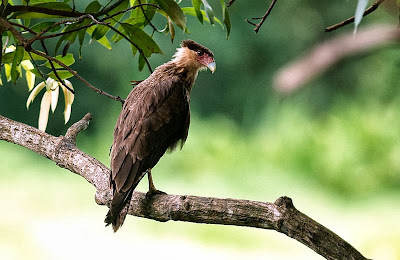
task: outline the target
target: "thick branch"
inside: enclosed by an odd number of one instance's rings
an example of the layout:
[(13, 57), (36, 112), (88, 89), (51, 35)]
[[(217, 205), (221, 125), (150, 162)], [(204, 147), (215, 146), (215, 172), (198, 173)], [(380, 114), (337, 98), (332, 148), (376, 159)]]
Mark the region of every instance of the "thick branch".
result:
[[(84, 128), (74, 124), (67, 132), (66, 137), (62, 136), (58, 137), (53, 136), (31, 126), (11, 120), (0, 115), (0, 140), (4, 140), (11, 143), (17, 144), (29, 149), (38, 154), (53, 161), (59, 166), (84, 177), (87, 181), (93, 185), (98, 189), (104, 190), (108, 189), (108, 178), (104, 177), (109, 173), (109, 169), (96, 159), (81, 151), (74, 145), (77, 132)], [(80, 121), (78, 123), (83, 125), (88, 124), (91, 117), (89, 113)]]
[(81, 13), (76, 11), (59, 10), (46, 8), (36, 6), (22, 5), (14, 5), (8, 4), (7, 7), (7, 11), (12, 12), (26, 12), (41, 13), (49, 15), (61, 16), (66, 17), (78, 17), (84, 14)]
[[(243, 200), (214, 198), (193, 196), (171, 195), (155, 195), (148, 201), (143, 193), (135, 192), (130, 204), (125, 207), (129, 214), (164, 222), (170, 220), (200, 223), (244, 226), (276, 230), (302, 243), (327, 259), (343, 259), (366, 260), (363, 256), (349, 244), (331, 231), (299, 211), (294, 207), (290, 198), (282, 197), (273, 203)], [(84, 118), (68, 129), (66, 136), (55, 137), (33, 127), (0, 116), (0, 139), (23, 146), (53, 161), (59, 166), (67, 169), (83, 177), (97, 189), (96, 202), (101, 205), (109, 205), (112, 198), (112, 193), (109, 187), (109, 178), (110, 170), (97, 160), (79, 150), (74, 144), (77, 133), (86, 128), (91, 117), (88, 113)]]

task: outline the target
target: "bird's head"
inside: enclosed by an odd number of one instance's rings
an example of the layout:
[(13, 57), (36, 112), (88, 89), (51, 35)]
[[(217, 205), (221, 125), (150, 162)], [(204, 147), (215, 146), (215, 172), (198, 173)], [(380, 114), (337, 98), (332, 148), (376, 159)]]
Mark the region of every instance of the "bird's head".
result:
[(181, 44), (180, 48), (178, 48), (174, 56), (174, 61), (182, 64), (183, 66), (192, 68), (196, 70), (196, 71), (203, 68), (208, 68), (213, 74), (216, 69), (216, 64), (214, 59), (214, 55), (212, 51), (205, 47), (192, 40), (184, 40)]

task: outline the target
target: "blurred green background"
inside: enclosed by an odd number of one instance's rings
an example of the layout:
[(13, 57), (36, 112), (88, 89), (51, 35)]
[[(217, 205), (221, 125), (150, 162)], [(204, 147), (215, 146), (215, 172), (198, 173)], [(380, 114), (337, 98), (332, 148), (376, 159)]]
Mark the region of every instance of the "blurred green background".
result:
[[(282, 195), (290, 196), (298, 209), (332, 230), (351, 244), (365, 256), (374, 259), (400, 259), (400, 227), (399, 223), (400, 181), (400, 47), (396, 44), (386, 45), (374, 50), (347, 58), (297, 92), (283, 98), (272, 90), (272, 77), (280, 67), (304, 54), (318, 43), (353, 30), (351, 25), (331, 33), (325, 33), (324, 28), (352, 16), (357, 1), (302, 1), (278, 2), (257, 36), (244, 20), (263, 15), (268, 4), (262, 2), (237, 0), (230, 9), (233, 29), (228, 41), (221, 27), (200, 24), (195, 17), (188, 17), (189, 36), (178, 31), (174, 43), (165, 35), (154, 35), (165, 55), (151, 56), (150, 62), (155, 67), (169, 60), (181, 40), (190, 37), (213, 50), (217, 64), (217, 73), (201, 72), (192, 93), (192, 120), (188, 140), (182, 151), (165, 155), (153, 171), (156, 186), (167, 193), (236, 198), (272, 202)], [(108, 259), (112, 257), (134, 258), (138, 256), (168, 259), (324, 259), (305, 246), (274, 231), (237, 227), (168, 222), (162, 223), (128, 216), (122, 229), (116, 235), (102, 223), (108, 208), (96, 205), (94, 201), (95, 189), (82, 178), (58, 167), (52, 162), (24, 148), (4, 142), (0, 142), (0, 200), (2, 207), (0, 218), (0, 259)], [(63, 124), (63, 102), (50, 117), (47, 132), (57, 136), (64, 134), (69, 126), (89, 112), (94, 115), (90, 127), (78, 136), (77, 144), (79, 148), (108, 165), (113, 128), (121, 108), (120, 104), (94, 92), (75, 79), (71, 79), (77, 92), (68, 125)], [(95, 42), (84, 48), (83, 59), (76, 62), (73, 68), (93, 85), (114, 95), (125, 97), (131, 89), (129, 80), (140, 80), (148, 77), (148, 71), (137, 72), (137, 57), (132, 58), (128, 44), (121, 41), (110, 52)], [(35, 100), (27, 112), (25, 104), (29, 93), (22, 78), (16, 86), (6, 83), (0, 87), (0, 114), (37, 127), (40, 99)], [(362, 21), (361, 26), (384, 23), (396, 24), (398, 13), (388, 4)], [(146, 192), (147, 182), (143, 181), (137, 189)], [(219, 1), (209, 1), (215, 7)]]

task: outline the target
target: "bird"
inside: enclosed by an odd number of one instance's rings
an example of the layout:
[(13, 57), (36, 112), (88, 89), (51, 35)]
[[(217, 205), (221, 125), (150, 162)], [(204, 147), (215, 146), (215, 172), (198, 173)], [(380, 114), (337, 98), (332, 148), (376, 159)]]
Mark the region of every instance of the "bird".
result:
[(124, 222), (127, 212), (123, 207), (130, 202), (134, 190), (144, 176), (148, 174), (149, 190), (146, 197), (163, 192), (156, 189), (152, 179), (151, 170), (167, 150), (173, 150), (178, 146), (183, 147), (188, 135), (190, 120), (190, 94), (199, 71), (208, 69), (214, 74), (216, 67), (213, 51), (194, 41), (187, 39), (182, 42), (170, 61), (158, 66), (150, 76), (133, 88), (126, 98), (121, 112), (117, 120), (113, 135), (113, 142), (110, 155), (111, 161), (110, 187), (113, 192), (113, 197), (105, 220), (106, 226), (111, 224), (115, 233)]

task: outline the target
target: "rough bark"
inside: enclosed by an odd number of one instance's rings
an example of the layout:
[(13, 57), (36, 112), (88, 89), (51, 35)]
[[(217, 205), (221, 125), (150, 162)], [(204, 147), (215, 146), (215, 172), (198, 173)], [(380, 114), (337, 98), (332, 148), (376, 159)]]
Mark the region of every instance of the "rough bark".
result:
[[(291, 199), (284, 196), (277, 199), (274, 203), (242, 200), (166, 194), (156, 195), (147, 200), (144, 193), (135, 192), (130, 203), (125, 209), (130, 215), (147, 218), (163, 222), (171, 220), (201, 223), (243, 226), (276, 230), (302, 243), (327, 259), (366, 259), (355, 248), (331, 231), (299, 211), (294, 207)], [(112, 192), (109, 187), (109, 178), (110, 170), (96, 159), (81, 151), (75, 145), (76, 134), (87, 127), (92, 116), (88, 113), (84, 118), (69, 128), (65, 136), (55, 137), (28, 125), (0, 116), (0, 139), (25, 147), (55, 162), (58, 166), (62, 167), (83, 177), (97, 189), (96, 196), (96, 202), (100, 205), (109, 205), (112, 198)]]

